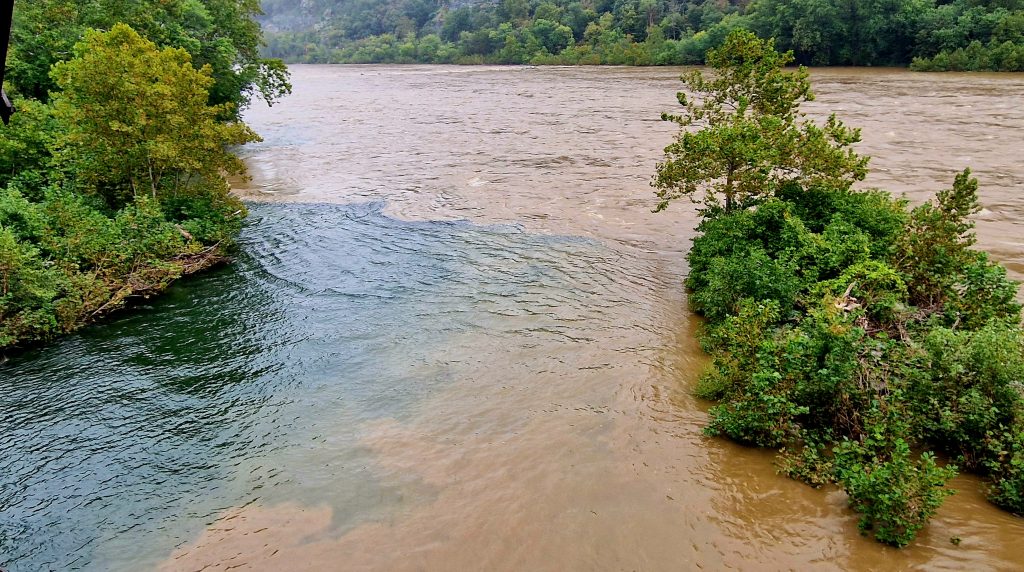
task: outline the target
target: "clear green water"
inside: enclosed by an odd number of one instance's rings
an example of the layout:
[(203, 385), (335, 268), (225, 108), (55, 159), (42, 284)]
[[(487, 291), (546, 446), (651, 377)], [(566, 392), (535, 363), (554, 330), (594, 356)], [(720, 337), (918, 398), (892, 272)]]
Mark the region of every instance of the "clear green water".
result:
[(340, 529), (399, 504), (405, 495), (380, 484), (369, 452), (358, 443), (358, 428), (378, 418), (398, 419), (449, 380), (461, 364), (481, 357), (455, 338), (487, 336), (488, 340), (573, 337), (574, 326), (609, 281), (610, 253), (591, 240), (527, 234), (512, 226), (479, 227), (463, 222), (403, 222), (380, 214), (381, 205), (255, 205), (236, 265), (175, 285), (166, 296), (44, 349), (23, 354), (0, 367), (0, 486), (0, 563), (6, 570), (135, 569), (155, 564), (230, 507), (287, 500), (328, 503), (335, 508), (334, 523)]

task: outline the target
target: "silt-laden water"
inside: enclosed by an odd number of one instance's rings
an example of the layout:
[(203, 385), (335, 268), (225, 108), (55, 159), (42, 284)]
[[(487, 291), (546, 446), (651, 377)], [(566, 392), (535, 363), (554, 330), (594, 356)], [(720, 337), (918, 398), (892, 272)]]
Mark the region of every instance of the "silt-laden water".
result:
[[(266, 141), (244, 151), (255, 178), (244, 191), (254, 202), (236, 265), (177, 285), (165, 297), (0, 367), (0, 566), (12, 572), (43, 570), (1010, 570), (1018, 568), (1023, 521), (989, 506), (976, 479), (964, 476), (928, 530), (909, 548), (897, 551), (859, 537), (841, 491), (812, 489), (774, 474), (772, 454), (701, 436), (707, 407), (689, 394), (703, 365), (681, 283), (696, 215), (682, 202), (655, 216), (648, 179), (674, 129), (657, 117), (674, 109), (679, 70), (614, 68), (294, 67), (295, 94), (273, 108), (254, 107), (246, 116)], [(807, 107), (816, 116), (832, 111), (864, 131), (863, 151), (874, 156), (871, 183), (920, 201), (951, 182), (955, 170), (971, 165), (981, 180), (980, 241), (1021, 278), (1024, 272), (1023, 76), (838, 69), (812, 73), (819, 99)]]

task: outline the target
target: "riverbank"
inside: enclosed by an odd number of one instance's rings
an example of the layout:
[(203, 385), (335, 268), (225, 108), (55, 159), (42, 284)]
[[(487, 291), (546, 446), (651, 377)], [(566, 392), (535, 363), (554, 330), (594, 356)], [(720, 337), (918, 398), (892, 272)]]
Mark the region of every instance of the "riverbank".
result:
[(57, 336), (69, 334), (127, 308), (134, 302), (145, 300), (162, 293), (176, 280), (215, 268), (230, 262), (227, 249), (218, 244), (205, 248), (199, 252), (186, 251), (160, 263), (136, 269), (129, 274), (105, 279), (90, 298), (90, 303), (77, 308), (77, 314), (63, 314), (56, 331), (21, 327), (10, 318), (4, 323), (0, 341), (7, 341), (0, 345), (0, 353), (5, 359), (35, 346), (53, 341)]
[(349, 63), (695, 65), (704, 64), (706, 51), (719, 46), (732, 30), (748, 30), (765, 39), (773, 38), (779, 51), (793, 50), (798, 64), (821, 66), (850, 65), (873, 66), (912, 65), (928, 69), (1024, 71), (1024, 10), (1019, 3), (981, 4), (967, 0), (912, 2), (901, 0), (883, 4), (854, 0), (842, 4), (821, 3), (793, 5), (790, 1), (763, 0), (758, 3), (654, 0), (585, 4), (568, 1), (448, 4), (405, 0), (381, 0), (386, 8), (371, 10), (359, 3), (325, 1), (317, 4), (269, 3), (261, 20), (269, 31), (265, 53), (295, 63)]
[[(244, 174), (244, 165), (230, 150), (260, 138), (237, 117), (237, 105), (248, 100), (242, 91), (234, 94), (219, 92), (212, 65), (195, 65), (189, 52), (172, 46), (159, 46), (129, 25), (115, 21), (107, 31), (70, 28), (59, 30), (73, 49), (50, 67), (48, 77), (18, 77), (14, 84), (16, 113), (0, 135), (0, 351), (46, 342), (123, 308), (131, 299), (156, 295), (177, 279), (223, 262), (246, 213), (240, 201), (228, 194), (227, 176)], [(21, 35), (34, 17), (45, 18), (46, 12), (28, 12), (19, 19), (14, 31)], [(255, 27), (245, 11), (232, 15)], [(44, 95), (37, 99), (24, 95), (42, 87)], [(234, 83), (232, 89), (245, 91), (245, 84)]]
[[(161, 210), (152, 205), (139, 205), (122, 211), (111, 220), (82, 202), (66, 197), (33, 203), (10, 191), (0, 194), (0, 204), (8, 209), (3, 218), (8, 224), (0, 227), (0, 244), (6, 250), (0, 262), (0, 278), (3, 284), (0, 312), (0, 353), (7, 356), (73, 332), (127, 307), (134, 301), (158, 295), (178, 279), (205, 271), (228, 262), (234, 235), (238, 232), (244, 208), (239, 204), (234, 216), (221, 221), (189, 219), (180, 223), (168, 221)], [(12, 213), (26, 224), (12, 225)]]

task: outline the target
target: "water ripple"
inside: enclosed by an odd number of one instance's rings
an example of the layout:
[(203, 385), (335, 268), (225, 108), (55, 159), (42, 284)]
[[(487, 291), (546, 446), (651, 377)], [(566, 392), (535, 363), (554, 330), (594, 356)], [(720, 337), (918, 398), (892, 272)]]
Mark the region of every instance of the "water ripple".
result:
[[(126, 569), (170, 551), (225, 508), (264, 499), (329, 498), (356, 519), (368, 501), (351, 502), (375, 487), (369, 453), (358, 445), (357, 427), (377, 418), (401, 419), (438, 389), (480, 367), (531, 367), (533, 349), (595, 343), (595, 328), (650, 327), (650, 316), (639, 312), (631, 325), (615, 323), (643, 292), (642, 280), (624, 273), (622, 255), (588, 239), (528, 234), (513, 226), (479, 227), (462, 221), (408, 222), (384, 216), (380, 202), (345, 206), (321, 205), (257, 206), (242, 238), (243, 250), (237, 266), (175, 287), (168, 296), (117, 320), (11, 361), (0, 369), (4, 414), (0, 428), (0, 484), (0, 561), (13, 572), (40, 567)], [(320, 462), (312, 466), (290, 463), (312, 445)], [(327, 455), (318, 442), (333, 440)], [(369, 502), (377, 511), (387, 503)]]

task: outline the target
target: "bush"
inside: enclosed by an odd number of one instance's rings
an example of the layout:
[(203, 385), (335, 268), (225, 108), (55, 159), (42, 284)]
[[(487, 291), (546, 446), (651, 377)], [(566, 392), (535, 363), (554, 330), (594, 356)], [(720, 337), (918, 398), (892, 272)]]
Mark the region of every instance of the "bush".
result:
[(794, 404), (789, 398), (781, 376), (778, 372), (764, 371), (753, 375), (743, 393), (730, 399), (728, 403), (716, 406), (711, 409), (711, 422), (704, 432), (710, 436), (725, 435), (739, 442), (764, 447), (777, 447), (789, 440), (797, 433), (798, 427), (795, 417), (808, 413), (807, 407)]
[(835, 296), (838, 304), (844, 304), (852, 310), (861, 309), (871, 323), (884, 326), (894, 323), (907, 309), (906, 302), (908, 295), (908, 290), (901, 274), (885, 263), (875, 260), (857, 261), (845, 268), (837, 278), (820, 283), (814, 290)]
[[(931, 201), (908, 211), (907, 202), (880, 191), (854, 191), (850, 184), (863, 178), (867, 161), (849, 148), (860, 136), (833, 117), (822, 127), (800, 117), (799, 104), (812, 98), (804, 69), (788, 73), (782, 66), (793, 58), (748, 33), (737, 33), (707, 57), (716, 74), (709, 80), (701, 71), (684, 76), (691, 92), (677, 94), (685, 112), (666, 117), (683, 127), (653, 179), (659, 210), (683, 195), (702, 203), (702, 219), (689, 256), (690, 306), (708, 319), (699, 340), (713, 361), (696, 386), (700, 397), (716, 400), (706, 432), (756, 446), (783, 447), (782, 471), (815, 486), (836, 481), (847, 491), (852, 507), (862, 514), (860, 528), (897, 547), (909, 543), (951, 492), (943, 487), (957, 469), (938, 467), (932, 449), (952, 454), (967, 468), (991, 473), (993, 502), (1020, 513), (1024, 488), (1024, 339), (1016, 285), (983, 253), (975, 252), (972, 215), (980, 210), (976, 181), (967, 169)], [(984, 47), (974, 43), (967, 50), (983, 66)]]
[(984, 466), (992, 474), (992, 484), (989, 490), (989, 499), (995, 504), (1018, 515), (1024, 516), (1024, 430), (1017, 428), (1012, 430), (1004, 429), (989, 433), (986, 440), (989, 455)]
[(58, 276), (52, 269), (45, 267), (37, 249), (30, 244), (20, 241), (12, 230), (0, 226), (0, 347), (11, 344), (20, 339), (35, 337), (36, 333), (55, 330), (57, 325), (53, 312), (52, 302), (57, 293)]
[(1015, 325), (1021, 313), (1021, 306), (1016, 300), (1018, 284), (1008, 279), (1005, 268), (989, 260), (987, 253), (974, 252), (974, 259), (966, 263), (958, 274), (958, 279), (954, 287), (956, 295), (952, 296), (946, 305), (945, 312), (946, 322), (967, 329), (976, 329), (994, 321)]
[(845, 441), (837, 447), (835, 457), (836, 477), (848, 495), (851, 507), (862, 515), (857, 526), (864, 533), (872, 532), (877, 540), (899, 547), (904, 546), (913, 540), (920, 529), (924, 527), (945, 499), (956, 491), (945, 488), (945, 483), (956, 475), (956, 467), (939, 467), (932, 453), (924, 453), (914, 461), (908, 442), (898, 437), (890, 443), (880, 443), (878, 438), (868, 438), (864, 443)]
[(955, 467), (940, 468), (932, 451), (946, 452), (965, 468), (990, 474), (992, 501), (1020, 513), (1024, 483), (1024, 402), (1024, 333), (1020, 327), (1021, 309), (1015, 298), (1017, 285), (1007, 279), (1004, 269), (973, 249), (970, 217), (977, 205), (976, 182), (965, 172), (932, 202), (908, 212), (905, 203), (880, 192), (812, 187), (801, 193), (793, 186), (746, 209), (707, 212), (691, 251), (690, 304), (708, 319), (700, 341), (713, 360), (697, 385), (698, 396), (716, 401), (706, 432), (755, 446), (784, 447), (782, 471), (815, 486), (834, 481), (848, 491), (852, 507), (862, 514), (861, 527), (881, 541), (901, 547), (912, 540), (949, 493), (942, 485), (955, 474)]
[(994, 322), (977, 331), (957, 331), (941, 327), (930, 330), (921, 342), (928, 356), (924, 375), (915, 377), (909, 385), (910, 401), (917, 412), (915, 417), (925, 438), (939, 448), (959, 457), (962, 464), (976, 470), (986, 457), (985, 444), (994, 429), (1021, 423), (1024, 404), (1019, 385), (1024, 378), (1024, 334), (1019, 327)]
[(763, 250), (752, 246), (749, 251), (712, 259), (704, 274), (708, 285), (691, 296), (691, 305), (710, 319), (720, 319), (735, 313), (739, 302), (746, 298), (776, 301), (780, 307), (792, 307), (800, 288), (800, 282), (793, 264), (771, 258)]
[(800, 434), (799, 442), (793, 443), (781, 450), (779, 458), (779, 471), (791, 478), (801, 481), (813, 487), (817, 488), (833, 482), (835, 470), (834, 462), (831, 451), (832, 436), (826, 432), (819, 435), (809, 433), (805, 431)]

